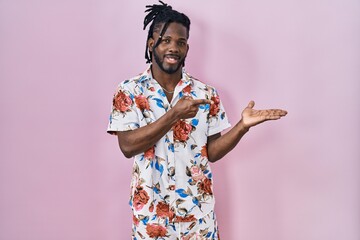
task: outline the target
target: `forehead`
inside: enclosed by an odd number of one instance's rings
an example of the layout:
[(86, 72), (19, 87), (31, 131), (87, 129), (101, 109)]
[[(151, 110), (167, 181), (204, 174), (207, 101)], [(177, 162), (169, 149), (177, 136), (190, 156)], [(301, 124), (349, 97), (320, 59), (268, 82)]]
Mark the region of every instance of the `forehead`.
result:
[[(163, 33), (163, 37), (182, 38), (183, 38), (187, 39), (188, 37), (187, 28), (181, 24), (176, 22), (173, 22), (169, 24), (164, 34)], [(159, 28), (159, 31), (153, 32), (156, 33), (158, 36), (162, 30), (165, 24), (166, 23), (162, 23)]]

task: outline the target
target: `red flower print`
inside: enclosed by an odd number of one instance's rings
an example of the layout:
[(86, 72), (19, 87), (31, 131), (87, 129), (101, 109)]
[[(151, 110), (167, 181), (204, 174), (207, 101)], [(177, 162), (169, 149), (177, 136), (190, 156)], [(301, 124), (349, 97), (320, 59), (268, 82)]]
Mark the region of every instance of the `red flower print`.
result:
[(138, 226), (139, 222), (140, 222), (139, 219), (136, 218), (134, 214), (133, 217), (133, 221), (134, 225)]
[(154, 155), (155, 147), (153, 146), (144, 153), (144, 158), (150, 160), (154, 158), (155, 154)]
[(136, 211), (138, 211), (142, 209), (145, 204), (147, 204), (147, 203), (149, 199), (148, 193), (140, 186), (138, 186), (135, 191), (134, 193), (133, 202), (134, 207)]
[(160, 225), (156, 224), (148, 224), (146, 227), (146, 231), (149, 237), (152, 238), (165, 237), (167, 232), (166, 228)]
[(179, 120), (173, 127), (174, 134), (174, 138), (175, 142), (176, 140), (181, 142), (185, 142), (189, 138), (188, 136), (190, 133), (192, 129), (192, 126), (184, 121), (183, 120)]
[(131, 105), (133, 104), (133, 102), (129, 96), (124, 93), (124, 92), (120, 90), (115, 96), (113, 100), (113, 105), (115, 109), (123, 113), (129, 110)]
[(135, 102), (137, 106), (141, 111), (145, 110), (149, 110), (150, 108), (148, 100), (144, 95), (139, 95), (135, 97)]
[(184, 217), (180, 216), (176, 216), (175, 221), (175, 222), (179, 223), (177, 222), (194, 222), (198, 220), (193, 216), (195, 215), (189, 215)]
[(210, 113), (209, 111), (210, 116), (216, 116), (220, 109), (220, 98), (218, 96), (214, 96), (210, 99), (215, 103), (211, 104), (210, 109)]
[(196, 182), (203, 179), (205, 177), (201, 169), (196, 165), (195, 165), (191, 167), (190, 170), (192, 178), (195, 182)]
[(204, 157), (208, 158), (207, 146), (205, 145), (204, 145), (201, 150), (201, 156)]
[(199, 187), (199, 191), (204, 193), (212, 195), (212, 191), (211, 187), (212, 185), (211, 180), (207, 178), (205, 178), (200, 182)]
[(184, 94), (186, 94), (184, 93), (190, 94), (192, 89), (191, 86), (192, 85), (189, 85), (187, 86), (182, 90)]
[(154, 204), (152, 202), (149, 208), (149, 211), (152, 212), (153, 212), (154, 208)]
[(168, 204), (164, 202), (159, 202), (156, 207), (156, 212), (157, 216), (161, 218), (165, 218), (169, 216), (170, 209)]

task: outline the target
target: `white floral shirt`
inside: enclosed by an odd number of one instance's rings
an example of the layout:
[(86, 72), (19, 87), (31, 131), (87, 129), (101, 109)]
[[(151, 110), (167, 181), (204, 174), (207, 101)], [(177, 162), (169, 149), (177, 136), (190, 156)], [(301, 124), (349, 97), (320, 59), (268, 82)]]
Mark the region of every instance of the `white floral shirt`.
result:
[(162, 116), (184, 96), (190, 96), (194, 99), (211, 99), (215, 104), (200, 105), (198, 113), (194, 118), (180, 120), (152, 147), (143, 153), (135, 155), (132, 175), (130, 204), (132, 208), (135, 222), (140, 220), (144, 223), (175, 222), (186, 222), (202, 218), (214, 209), (213, 178), (207, 155), (207, 138), (229, 127), (230, 125), (217, 92), (214, 88), (203, 83), (187, 74), (183, 68), (182, 73), (182, 78), (177, 85), (171, 102), (169, 103), (159, 83), (153, 78), (149, 67), (145, 72), (133, 78), (120, 83), (115, 93), (107, 131), (111, 134), (116, 134), (116, 131), (122, 131), (133, 130), (150, 124)]

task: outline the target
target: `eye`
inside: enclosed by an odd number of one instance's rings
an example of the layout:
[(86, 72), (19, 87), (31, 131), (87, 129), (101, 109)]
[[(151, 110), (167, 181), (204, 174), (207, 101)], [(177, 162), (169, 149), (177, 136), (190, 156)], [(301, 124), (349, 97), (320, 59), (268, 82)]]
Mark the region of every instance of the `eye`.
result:
[(182, 42), (178, 42), (178, 45), (182, 47), (186, 45), (186, 43), (181, 41)]
[(162, 42), (165, 43), (170, 43), (170, 39), (163, 39)]

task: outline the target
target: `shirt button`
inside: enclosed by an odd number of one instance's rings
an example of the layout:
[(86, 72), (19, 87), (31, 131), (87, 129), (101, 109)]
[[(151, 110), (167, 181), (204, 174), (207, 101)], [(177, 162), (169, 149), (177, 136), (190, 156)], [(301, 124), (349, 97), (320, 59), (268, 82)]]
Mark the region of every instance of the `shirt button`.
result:
[(167, 188), (171, 191), (174, 191), (175, 189), (175, 185), (169, 185), (169, 188)]

